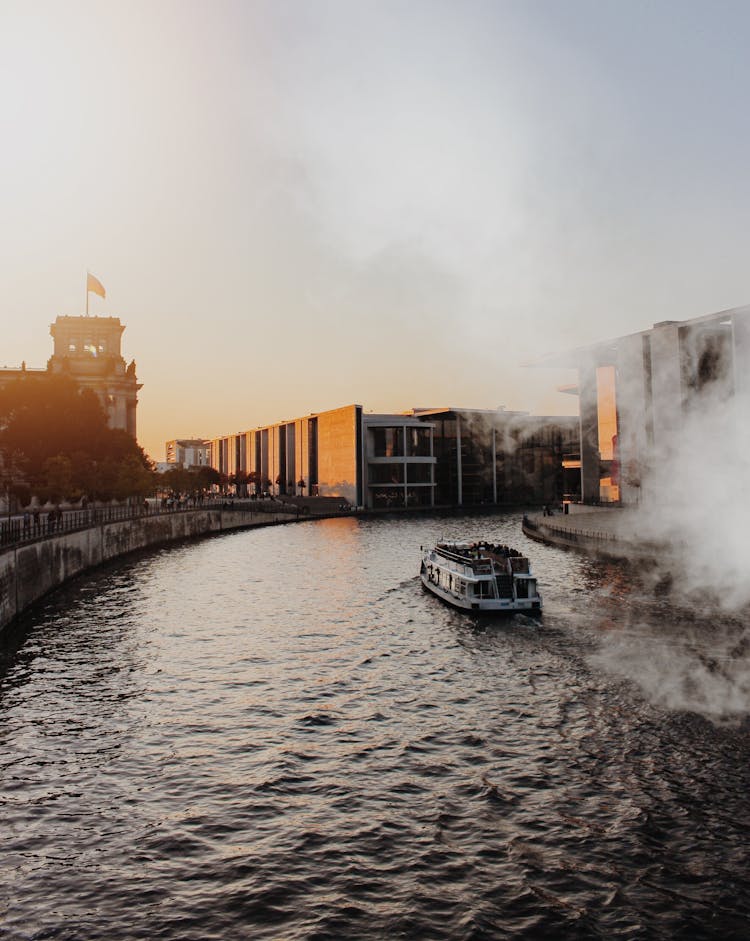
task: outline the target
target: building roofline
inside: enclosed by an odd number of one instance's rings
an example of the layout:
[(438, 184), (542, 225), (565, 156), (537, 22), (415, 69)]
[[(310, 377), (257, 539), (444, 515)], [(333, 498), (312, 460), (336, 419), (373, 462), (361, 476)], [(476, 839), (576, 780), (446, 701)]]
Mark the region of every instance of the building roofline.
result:
[(657, 322), (648, 328), (618, 337), (555, 353), (550, 353), (526, 362), (524, 366), (532, 368), (565, 368), (578, 369), (582, 357), (589, 359), (599, 353), (615, 351), (621, 342), (639, 336), (650, 336), (656, 330), (670, 326), (684, 327), (714, 321), (719, 321), (736, 316), (750, 316), (750, 304), (738, 307), (732, 308), (681, 321), (669, 320)]

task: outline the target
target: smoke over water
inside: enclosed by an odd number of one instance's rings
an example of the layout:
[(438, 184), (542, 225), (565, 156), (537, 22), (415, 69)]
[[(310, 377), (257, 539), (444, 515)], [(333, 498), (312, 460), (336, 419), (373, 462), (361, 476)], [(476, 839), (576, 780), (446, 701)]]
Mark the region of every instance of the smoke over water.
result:
[(680, 614), (674, 612), (659, 622), (635, 614), (630, 628), (602, 638), (598, 651), (588, 659), (593, 667), (630, 681), (640, 688), (648, 700), (663, 709), (696, 713), (717, 723), (742, 721), (750, 712), (750, 640), (746, 626), (736, 622), (705, 619), (692, 622), (688, 613)]
[(727, 340), (721, 344), (714, 334), (699, 334), (684, 341), (682, 407), (671, 428), (655, 441), (644, 483), (642, 504), (638, 523), (641, 534), (667, 546), (661, 562), (667, 565), (678, 592), (702, 608), (704, 602), (723, 611), (740, 611), (750, 606), (750, 504), (747, 489), (750, 479), (750, 438), (747, 432), (748, 415), (742, 407), (742, 399), (735, 391), (735, 358)]
[[(750, 418), (741, 389), (743, 349), (737, 347), (726, 323), (683, 336), (681, 391), (669, 430), (662, 423), (642, 475), (640, 507), (634, 514), (624, 514), (623, 536), (635, 542), (653, 542), (660, 547), (654, 569), (644, 575), (645, 588), (656, 601), (666, 595), (666, 604), (645, 614), (634, 600), (627, 635), (608, 636), (594, 660), (601, 666), (638, 684), (656, 704), (670, 709), (694, 711), (714, 720), (742, 717), (750, 713), (750, 506), (746, 488), (750, 480)], [(627, 384), (618, 389), (618, 397), (630, 394)]]

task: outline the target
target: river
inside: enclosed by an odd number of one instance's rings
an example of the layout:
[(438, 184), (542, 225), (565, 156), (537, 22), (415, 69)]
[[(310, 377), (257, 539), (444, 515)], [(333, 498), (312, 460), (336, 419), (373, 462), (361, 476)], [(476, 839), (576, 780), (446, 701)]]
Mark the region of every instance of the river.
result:
[[(251, 939), (746, 938), (750, 929), (749, 829), (750, 697), (746, 624), (726, 616), (696, 618), (662, 597), (659, 583), (621, 563), (602, 563), (524, 539), (517, 513), (485, 517), (340, 519), (266, 528), (197, 541), (133, 557), (67, 585), (24, 618), (0, 666), (0, 935), (10, 939)], [(421, 544), (467, 535), (507, 543), (528, 552), (545, 598), (544, 618), (481, 621), (454, 611), (423, 592), (417, 576)]]

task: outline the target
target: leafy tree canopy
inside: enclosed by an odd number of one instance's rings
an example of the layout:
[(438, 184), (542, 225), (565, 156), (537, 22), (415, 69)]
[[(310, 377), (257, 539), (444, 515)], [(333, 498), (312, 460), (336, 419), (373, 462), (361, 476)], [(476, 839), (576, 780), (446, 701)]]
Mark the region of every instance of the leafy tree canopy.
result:
[(106, 499), (145, 494), (153, 488), (153, 476), (150, 462), (135, 440), (123, 430), (109, 428), (104, 411), (95, 392), (81, 388), (70, 376), (43, 374), (27, 374), (0, 388), (0, 445), (5, 467), (12, 467), (41, 498), (78, 498), (84, 494), (93, 499)]

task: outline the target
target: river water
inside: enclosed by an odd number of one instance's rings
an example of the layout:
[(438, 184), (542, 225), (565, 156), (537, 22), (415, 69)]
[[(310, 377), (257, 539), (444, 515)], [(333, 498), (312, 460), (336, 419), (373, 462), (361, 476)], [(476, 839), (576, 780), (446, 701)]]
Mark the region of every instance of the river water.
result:
[[(13, 939), (250, 939), (745, 938), (750, 934), (749, 828), (750, 691), (745, 624), (725, 617), (695, 618), (659, 597), (653, 582), (621, 564), (602, 564), (524, 539), (517, 514), (477, 518), (337, 519), (255, 530), (193, 542), (123, 561), (58, 591), (26, 618), (0, 669), (0, 936)], [(422, 591), (417, 576), (420, 544), (467, 535), (507, 543), (529, 552), (545, 598), (543, 620), (478, 621), (450, 609)]]

